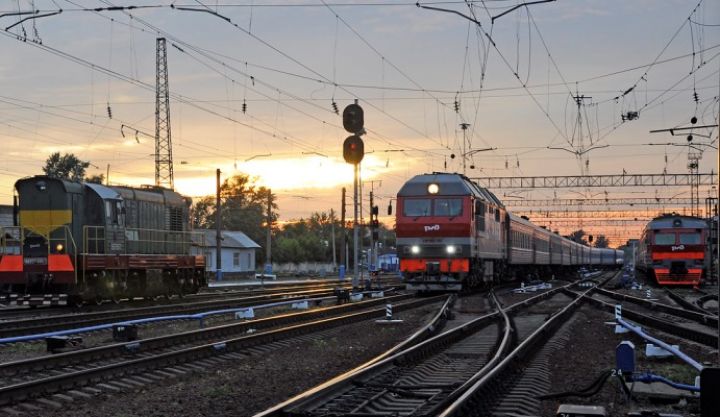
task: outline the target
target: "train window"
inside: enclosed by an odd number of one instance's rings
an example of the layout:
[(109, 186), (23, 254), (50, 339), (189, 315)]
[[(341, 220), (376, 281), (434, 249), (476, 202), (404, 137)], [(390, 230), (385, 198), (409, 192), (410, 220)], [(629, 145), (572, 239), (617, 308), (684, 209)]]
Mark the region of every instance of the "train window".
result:
[(462, 214), (462, 199), (434, 199), (434, 216), (458, 216)]
[(675, 234), (673, 233), (657, 233), (655, 236), (655, 244), (658, 245), (671, 245), (675, 244)]
[(427, 199), (405, 199), (403, 205), (403, 215), (411, 217), (416, 217), (431, 216), (431, 200)]
[(485, 203), (481, 201), (475, 201), (475, 210), (476, 226), (479, 231), (485, 231)]
[(701, 242), (701, 237), (699, 233), (681, 233), (680, 232), (679, 237), (680, 244), (700, 244)]
[(119, 215), (120, 211), (118, 206), (120, 204), (113, 201), (105, 201), (106, 212), (107, 224), (112, 224), (116, 225), (119, 224)]
[(496, 209), (495, 212), (495, 221), (498, 222), (500, 221), (500, 213), (499, 209)]

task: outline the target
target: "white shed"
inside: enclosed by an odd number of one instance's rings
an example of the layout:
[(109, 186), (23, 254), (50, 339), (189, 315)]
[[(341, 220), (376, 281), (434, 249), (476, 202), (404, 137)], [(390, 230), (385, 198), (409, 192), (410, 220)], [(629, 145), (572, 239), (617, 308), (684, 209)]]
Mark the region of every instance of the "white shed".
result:
[[(223, 230), (221, 233), (222, 238), (221, 261), (222, 270), (224, 275), (239, 275), (254, 274), (255, 270), (255, 254), (256, 250), (262, 247), (259, 245), (242, 232), (236, 231)], [(213, 273), (216, 271), (216, 231), (207, 229), (196, 229), (195, 232), (201, 232), (204, 237), (203, 242), (195, 241), (206, 259), (206, 271)]]

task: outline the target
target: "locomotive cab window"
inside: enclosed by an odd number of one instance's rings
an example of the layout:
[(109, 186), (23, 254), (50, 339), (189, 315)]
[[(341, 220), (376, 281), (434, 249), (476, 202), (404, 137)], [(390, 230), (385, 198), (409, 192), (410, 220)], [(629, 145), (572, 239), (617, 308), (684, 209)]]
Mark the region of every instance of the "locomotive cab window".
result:
[(123, 225), (122, 218), (123, 210), (121, 201), (105, 201), (106, 216), (108, 225)]
[(679, 236), (679, 243), (682, 244), (700, 244), (701, 242), (701, 237), (700, 233), (680, 233)]
[(675, 244), (675, 234), (673, 233), (657, 233), (655, 236), (655, 244), (658, 245), (671, 245)]
[(434, 199), (434, 216), (447, 216), (454, 217), (462, 215), (462, 199), (448, 199), (443, 198), (439, 199)]
[(423, 217), (431, 215), (431, 201), (428, 199), (405, 199), (403, 205), (403, 215), (410, 217)]

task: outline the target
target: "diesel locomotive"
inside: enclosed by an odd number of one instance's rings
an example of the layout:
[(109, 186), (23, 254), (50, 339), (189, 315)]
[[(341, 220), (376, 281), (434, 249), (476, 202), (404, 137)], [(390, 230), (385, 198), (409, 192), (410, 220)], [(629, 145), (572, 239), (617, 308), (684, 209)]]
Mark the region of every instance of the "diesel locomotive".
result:
[(698, 286), (705, 275), (708, 268), (708, 223), (704, 220), (699, 218), (672, 214), (667, 214), (654, 219), (647, 224), (638, 243), (638, 249), (636, 253), (636, 267), (660, 285), (687, 285)]
[(116, 300), (123, 298), (167, 296), (197, 292), (206, 282), (204, 256), (192, 254), (198, 241), (189, 227), (189, 200), (174, 191), (158, 187), (136, 188), (77, 182), (45, 176), (36, 176), (18, 180), (15, 185), (17, 196), (15, 203), (15, 227), (0, 229), (0, 292), (18, 295), (20, 304), (51, 304), (61, 300), (60, 295), (75, 304), (91, 301)]
[(436, 173), (414, 176), (402, 186), (397, 195), (396, 228), (398, 255), (402, 272), (408, 289), (427, 291), (457, 291), (467, 287), (489, 286), (504, 279), (568, 272), (581, 266), (617, 267), (623, 264), (623, 252), (615, 249), (593, 248), (577, 243), (534, 224), (527, 219), (510, 213), (493, 193), (458, 173)]

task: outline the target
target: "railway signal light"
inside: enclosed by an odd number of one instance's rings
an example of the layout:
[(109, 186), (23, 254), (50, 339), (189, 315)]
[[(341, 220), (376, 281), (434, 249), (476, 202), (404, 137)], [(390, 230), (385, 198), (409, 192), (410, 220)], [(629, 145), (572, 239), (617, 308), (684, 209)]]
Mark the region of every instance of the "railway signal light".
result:
[(357, 104), (351, 104), (346, 106), (343, 112), (343, 125), (345, 129), (349, 132), (357, 135), (362, 133), (364, 129), (364, 112), (361, 106)]
[(346, 138), (343, 144), (343, 156), (346, 162), (352, 164), (359, 164), (362, 160), (364, 156), (364, 144), (361, 138), (357, 135), (353, 135)]

